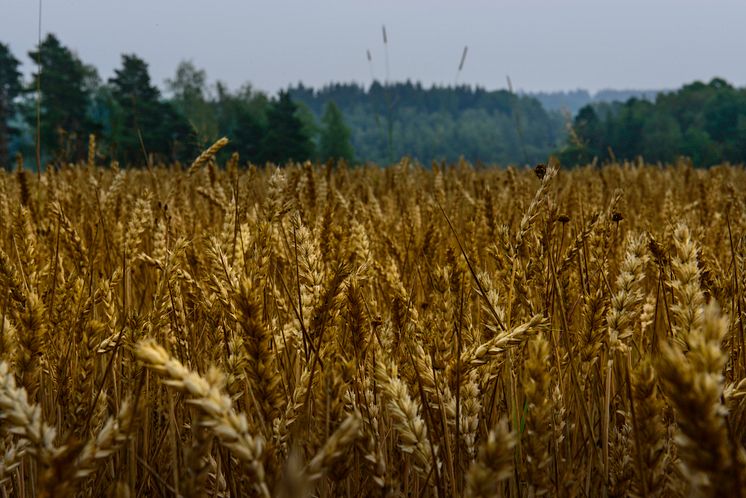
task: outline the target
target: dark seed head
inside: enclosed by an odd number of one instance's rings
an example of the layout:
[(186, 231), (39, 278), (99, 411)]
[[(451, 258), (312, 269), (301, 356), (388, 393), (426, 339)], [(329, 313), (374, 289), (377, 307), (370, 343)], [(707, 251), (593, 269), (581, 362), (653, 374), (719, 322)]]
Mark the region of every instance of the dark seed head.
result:
[(542, 163), (540, 163), (535, 166), (534, 171), (536, 175), (539, 179), (543, 179), (546, 173), (546, 165)]
[(621, 213), (617, 212), (614, 212), (611, 217), (612, 217), (612, 220), (616, 222), (622, 221), (624, 219)]
[(564, 224), (570, 221), (570, 217), (566, 214), (562, 214), (558, 216), (558, 221)]
[(667, 259), (664, 248), (649, 234), (648, 235), (649, 239), (648, 248), (657, 264), (662, 265), (667, 262)]

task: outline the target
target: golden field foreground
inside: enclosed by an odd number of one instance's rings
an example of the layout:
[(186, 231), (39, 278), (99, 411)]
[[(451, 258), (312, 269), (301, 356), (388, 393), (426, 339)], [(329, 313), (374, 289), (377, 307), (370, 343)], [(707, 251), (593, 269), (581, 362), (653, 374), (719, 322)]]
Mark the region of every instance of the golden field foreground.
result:
[(118, 497), (229, 496), (738, 496), (746, 485), (746, 346), (744, 342), (746, 218), (743, 169), (620, 165), (559, 171), (555, 168), (475, 170), (463, 164), (431, 171), (404, 163), (388, 168), (333, 169), (315, 165), (239, 170), (235, 157), (221, 169), (205, 154), (187, 171), (175, 166), (132, 171), (82, 165), (44, 173), (0, 173), (0, 487), (3, 496), (114, 496)]

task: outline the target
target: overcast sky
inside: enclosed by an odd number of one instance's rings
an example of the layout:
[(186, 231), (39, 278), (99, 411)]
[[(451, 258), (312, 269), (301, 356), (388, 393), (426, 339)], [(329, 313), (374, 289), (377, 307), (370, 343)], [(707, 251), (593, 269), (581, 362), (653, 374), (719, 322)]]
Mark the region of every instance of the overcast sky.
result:
[[(189, 59), (207, 71), (210, 81), (221, 79), (234, 88), (247, 81), (269, 93), (300, 81), (309, 86), (320, 86), (332, 81), (370, 83), (371, 75), (383, 81), (387, 74), (380, 26), (387, 25), (390, 75), (390, 80), (418, 80), (426, 83), (453, 84), (464, 45), (470, 49), (459, 83), (479, 84), (490, 89), (505, 87), (508, 74), (516, 88), (528, 91), (585, 88), (593, 91), (605, 88), (630, 89), (675, 88), (687, 82), (720, 76), (739, 86), (746, 86), (746, 0), (450, 0), (323, 0), (314, 2), (299, 0), (244, 1), (229, 0), (43, 0), (42, 32), (53, 32), (85, 62), (96, 66), (105, 80), (120, 63), (120, 53), (135, 53), (148, 61), (153, 79), (161, 88), (180, 60)], [(0, 0), (0, 42), (9, 44), (14, 54), (28, 66), (27, 52), (36, 44), (38, 0)], [(366, 49), (373, 54), (372, 68), (366, 59)]]

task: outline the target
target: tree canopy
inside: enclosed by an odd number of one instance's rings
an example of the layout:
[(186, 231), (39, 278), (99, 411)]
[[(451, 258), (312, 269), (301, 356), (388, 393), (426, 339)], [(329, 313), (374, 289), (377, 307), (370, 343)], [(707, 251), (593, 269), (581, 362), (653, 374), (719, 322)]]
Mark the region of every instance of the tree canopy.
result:
[(432, 161), (454, 161), (462, 157), (470, 160), (504, 164), (540, 161), (562, 144), (564, 137), (564, 117), (558, 112), (548, 113), (536, 99), (502, 90), (491, 91), (467, 86), (425, 88), (421, 84), (409, 82), (384, 85), (375, 81), (368, 89), (355, 84), (335, 84), (316, 90), (300, 85), (289, 89), (293, 98), (305, 104), (320, 118), (328, 102), (335, 102), (351, 131), (350, 139), (357, 159), (385, 164), (406, 154), (428, 165)]
[(204, 148), (218, 138), (218, 124), (213, 107), (209, 101), (209, 92), (206, 72), (196, 67), (192, 62), (184, 61), (177, 66), (175, 78), (166, 80), (166, 87), (171, 93), (171, 101), (176, 108), (188, 121), (200, 146)]
[(10, 158), (9, 153), (11, 140), (15, 137), (18, 131), (12, 126), (11, 121), (15, 114), (17, 105), (16, 100), (22, 90), (21, 74), (19, 70), (20, 61), (13, 56), (8, 46), (4, 44), (0, 43), (0, 167), (10, 168)]
[(696, 82), (685, 86), (677, 91), (658, 94), (654, 102), (633, 98), (622, 104), (587, 105), (580, 110), (573, 123), (573, 134), (559, 157), (567, 164), (588, 162), (596, 158), (602, 161), (613, 159), (633, 159), (641, 157), (648, 161), (666, 163), (674, 161), (679, 157), (688, 157), (697, 166), (708, 166), (724, 162), (746, 163), (746, 89), (737, 89), (722, 79), (716, 78), (707, 83)]
[[(40, 70), (34, 73), (31, 81), (27, 88), (29, 93), (35, 92), (38, 84), (41, 92), (39, 135), (45, 152), (61, 160), (72, 160), (83, 155), (88, 140), (88, 134), (93, 131), (93, 124), (88, 119), (86, 112), (89, 102), (89, 94), (92, 86), (98, 78), (95, 69), (89, 66), (85, 66), (71, 50), (61, 44), (55, 35), (49, 33), (36, 50), (29, 52), (29, 57), (38, 63)], [(32, 106), (28, 106), (26, 112), (29, 122), (35, 123), (37, 110)]]
[(290, 161), (304, 161), (312, 158), (314, 154), (314, 146), (309, 136), (304, 130), (304, 123), (298, 115), (298, 106), (291, 98), (288, 92), (280, 92), (278, 99), (272, 102), (267, 111), (267, 130), (262, 141), (262, 160), (281, 164)]
[(116, 106), (112, 117), (116, 124), (112, 128), (114, 132), (110, 138), (115, 146), (117, 158), (129, 164), (142, 162), (143, 155), (152, 153), (175, 161), (180, 157), (179, 148), (193, 149), (192, 154), (198, 149), (194, 145), (193, 134), (184, 116), (177, 112), (172, 104), (161, 100), (159, 90), (151, 82), (147, 63), (135, 55), (125, 54), (122, 58), (122, 67), (114, 71), (115, 75), (109, 81), (114, 102)]
[(320, 140), (319, 153), (321, 160), (325, 161), (342, 159), (349, 163), (354, 162), (354, 153), (353, 148), (350, 142), (350, 132), (339, 109), (333, 101), (329, 101), (326, 106), (322, 120), (323, 124), (323, 128)]
[[(298, 83), (272, 97), (247, 85), (234, 90), (219, 81), (210, 83), (206, 72), (187, 60), (179, 64), (173, 77), (165, 81), (165, 95), (151, 79), (146, 61), (134, 54), (123, 54), (120, 67), (104, 82), (93, 67), (86, 65), (52, 33), (27, 55), (36, 69), (25, 84), (19, 70), (20, 63), (7, 46), (0, 43), (0, 165), (7, 166), (16, 150), (31, 155), (36, 141), (37, 84), (41, 95), (39, 133), (43, 160), (57, 163), (84, 159), (90, 133), (97, 135), (98, 157), (136, 166), (152, 160), (189, 162), (205, 147), (223, 135), (231, 141), (220, 153), (222, 158), (237, 151), (244, 162), (256, 163), (338, 159), (385, 164), (407, 155), (427, 165), (435, 161), (451, 162), (464, 158), (470, 161), (502, 165), (540, 162), (556, 152), (565, 165), (640, 157), (653, 162), (672, 162), (682, 155), (705, 167), (722, 162), (746, 163), (746, 91), (717, 78), (708, 83), (694, 82), (674, 92), (604, 90), (593, 95), (585, 91), (549, 92), (532, 95), (467, 86), (424, 86), (418, 83), (332, 84), (316, 90)], [(573, 117), (567, 109), (579, 109)]]

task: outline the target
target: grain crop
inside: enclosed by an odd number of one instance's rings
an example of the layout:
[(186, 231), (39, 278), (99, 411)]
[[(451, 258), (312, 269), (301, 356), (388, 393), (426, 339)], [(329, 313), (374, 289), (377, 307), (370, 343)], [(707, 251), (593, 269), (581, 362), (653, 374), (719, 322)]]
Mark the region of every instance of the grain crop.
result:
[(405, 159), (390, 167), (305, 164), (245, 168), (235, 155), (223, 165), (218, 141), (190, 166), (153, 164), (142, 170), (97, 164), (93, 152), (86, 163), (50, 169), (38, 177), (23, 170), (0, 174), (0, 493), (6, 497), (470, 496), (477, 497), (742, 496), (746, 483), (746, 349), (745, 336), (746, 171), (728, 164), (701, 171), (683, 162), (665, 167), (632, 163), (562, 170), (554, 160), (534, 168), (480, 168), (464, 163), (424, 167)]

